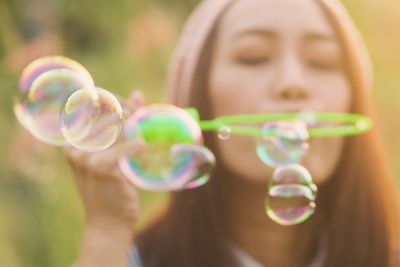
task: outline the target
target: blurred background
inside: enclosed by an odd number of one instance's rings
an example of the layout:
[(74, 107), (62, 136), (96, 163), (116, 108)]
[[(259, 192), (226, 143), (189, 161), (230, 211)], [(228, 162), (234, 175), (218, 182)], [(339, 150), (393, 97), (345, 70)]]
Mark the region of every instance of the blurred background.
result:
[[(59, 54), (75, 59), (86, 67), (95, 79), (97, 85), (125, 98), (135, 89), (142, 89), (150, 103), (164, 101), (164, 79), (169, 60), (183, 23), (199, 0), (121, 0), (117, 1), (101, 0), (0, 0), (0, 267), (46, 267), (71, 266), (77, 253), (84, 220), (83, 211), (69, 170), (61, 150), (39, 143), (18, 125), (13, 113), (13, 98), (17, 90), (17, 82), (21, 71), (26, 64), (41, 56)], [(369, 48), (375, 68), (375, 89), (373, 93), (378, 115), (379, 123), (396, 177), (400, 180), (400, 107), (400, 5), (398, 0), (369, 1), (343, 0), (361, 31)], [(143, 225), (152, 213), (166, 198), (166, 194), (141, 192), (140, 197), (142, 209), (139, 226)]]

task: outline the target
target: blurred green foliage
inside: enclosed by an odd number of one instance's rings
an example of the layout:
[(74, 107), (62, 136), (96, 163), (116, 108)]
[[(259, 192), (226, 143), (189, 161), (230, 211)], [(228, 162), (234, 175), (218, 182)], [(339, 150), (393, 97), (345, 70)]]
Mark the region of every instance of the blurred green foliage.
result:
[[(172, 51), (184, 21), (199, 0), (122, 0), (118, 1), (98, 0), (0, 0), (0, 196), (0, 266), (11, 267), (41, 267), (70, 266), (77, 254), (84, 220), (83, 213), (71, 174), (60, 150), (29, 142), (30, 138), (18, 125), (12, 111), (13, 96), (16, 91), (19, 73), (29, 58), (54, 51), (75, 59), (88, 68), (98, 85), (124, 97), (128, 96), (133, 89), (142, 89), (150, 102), (164, 101), (164, 78)], [(396, 175), (400, 175), (400, 141), (397, 137), (400, 132), (400, 127), (397, 123), (400, 106), (396, 103), (400, 98), (399, 84), (400, 54), (399, 2), (394, 0), (376, 1), (345, 0), (346, 4), (365, 38), (373, 59), (376, 77), (374, 96), (378, 112), (379, 126), (382, 130)], [(152, 212), (167, 196), (161, 194), (140, 192), (142, 214), (139, 225), (143, 225)], [(50, 48), (41, 52), (42, 43), (35, 47), (35, 40), (45, 41)]]

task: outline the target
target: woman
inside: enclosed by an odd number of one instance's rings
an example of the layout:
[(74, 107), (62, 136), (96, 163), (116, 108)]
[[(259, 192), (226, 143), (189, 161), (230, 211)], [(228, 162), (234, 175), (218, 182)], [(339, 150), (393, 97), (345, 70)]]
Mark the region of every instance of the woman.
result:
[[(107, 151), (92, 155), (72, 150), (68, 154), (77, 179), (87, 214), (87, 223), (78, 266), (175, 266), (271, 266), (275, 267), (296, 266), (371, 266), (395, 266), (397, 242), (396, 211), (393, 182), (375, 128), (370, 133), (352, 138), (315, 139), (310, 142), (310, 150), (302, 163), (312, 174), (319, 189), (316, 214), (303, 224), (283, 227), (267, 219), (263, 207), (266, 187), (273, 171), (257, 160), (254, 149), (255, 142), (252, 138), (232, 137), (227, 141), (218, 140), (215, 134), (205, 134), (205, 143), (216, 155), (218, 167), (208, 184), (198, 189), (172, 193), (168, 208), (142, 232), (135, 235), (134, 245), (132, 250), (133, 226), (138, 210), (135, 192), (119, 171), (116, 162), (120, 155), (137, 152), (144, 147), (141, 143), (121, 143)], [(210, 0), (202, 3), (190, 19), (184, 31), (170, 70), (169, 89), (171, 102), (181, 107), (193, 106), (198, 108), (203, 119), (229, 114), (314, 111), (321, 112), (354, 112), (373, 117), (370, 99), (371, 81), (368, 57), (353, 25), (340, 4), (332, 0)], [(132, 111), (143, 103), (138, 94), (129, 101)]]

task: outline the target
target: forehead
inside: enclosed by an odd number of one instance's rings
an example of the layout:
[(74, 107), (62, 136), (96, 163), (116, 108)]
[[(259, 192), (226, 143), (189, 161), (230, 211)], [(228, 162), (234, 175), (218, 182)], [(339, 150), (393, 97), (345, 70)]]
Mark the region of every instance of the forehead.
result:
[(335, 33), (322, 9), (317, 2), (317, 0), (237, 0), (226, 12), (221, 19), (220, 26), (220, 35), (230, 36), (243, 31), (256, 29), (272, 31), (279, 33), (318, 34), (330, 36), (334, 36)]

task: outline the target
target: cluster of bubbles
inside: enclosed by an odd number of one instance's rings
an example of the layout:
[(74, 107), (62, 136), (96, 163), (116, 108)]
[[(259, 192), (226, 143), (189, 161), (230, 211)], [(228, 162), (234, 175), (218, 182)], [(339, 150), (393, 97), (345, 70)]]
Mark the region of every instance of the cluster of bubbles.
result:
[(128, 141), (143, 139), (146, 145), (144, 152), (131, 156), (127, 155), (119, 160), (120, 168), (130, 182), (143, 189), (160, 191), (189, 189), (197, 187), (206, 183), (215, 164), (215, 159), (212, 153), (202, 145), (202, 134), (197, 122), (189, 113), (171, 105), (158, 105), (141, 108), (125, 121), (121, 105), (116, 97), (106, 90), (95, 86), (93, 79), (90, 74), (82, 65), (71, 59), (59, 56), (39, 58), (27, 66), (22, 73), (19, 83), (19, 89), (14, 105), (14, 110), (17, 118), (22, 125), (38, 139), (50, 145), (61, 146), (71, 145), (80, 150), (91, 152), (107, 149), (118, 140), (124, 131), (123, 137)]
[[(122, 128), (123, 122), (122, 109), (117, 99), (105, 90), (100, 88), (96, 88), (92, 77), (84, 67), (71, 59), (59, 56), (51, 56), (38, 59), (29, 64), (22, 73), (19, 83), (19, 90), (14, 105), (14, 111), (20, 123), (38, 139), (48, 144), (58, 146), (64, 146), (70, 144), (85, 151), (97, 151), (108, 147), (116, 140)], [(106, 132), (112, 132), (112, 136), (105, 137), (101, 134), (94, 134), (102, 124)], [(107, 122), (108, 117), (114, 117), (113, 121)], [(93, 143), (86, 144), (88, 139), (93, 139)]]
[(317, 187), (313, 182), (310, 173), (305, 168), (298, 164), (295, 164), (277, 168), (274, 172), (267, 194), (265, 206), (267, 215), (273, 220), (282, 225), (291, 225), (300, 223), (306, 220), (314, 213), (316, 206), (315, 202), (317, 191)]
[(61, 57), (45, 57), (37, 60), (28, 65), (24, 70), (19, 81), (19, 91), (14, 106), (14, 110), (19, 122), (37, 138), (42, 141), (48, 144), (59, 146), (65, 145), (66, 141), (61, 132), (61, 123), (59, 117), (60, 110), (68, 97), (77, 90), (86, 87), (90, 87), (94, 86), (93, 79), (83, 66), (74, 61)]
[[(302, 159), (309, 149), (309, 143), (308, 124), (315, 124), (312, 115), (307, 114), (304, 119), (301, 115), (297, 120), (287, 121), (269, 122), (264, 124), (261, 128), (261, 136), (257, 143), (256, 151), (258, 156), (266, 165), (275, 169), (267, 191), (265, 203), (265, 210), (270, 219), (282, 225), (293, 225), (306, 221), (314, 212), (316, 207), (315, 200), (316, 200), (317, 188), (313, 181), (310, 173), (303, 167), (299, 165)], [(226, 125), (219, 130), (219, 136), (221, 140), (227, 140), (231, 132)]]
[[(58, 146), (72, 145), (78, 149), (91, 152), (107, 149), (121, 137), (128, 141), (143, 140), (146, 148), (132, 155), (126, 155), (119, 159), (120, 169), (127, 179), (140, 188), (155, 191), (165, 191), (189, 189), (204, 185), (208, 181), (215, 164), (214, 154), (203, 146), (203, 138), (199, 123), (186, 111), (171, 105), (162, 104), (143, 107), (136, 111), (125, 121), (122, 108), (117, 98), (106, 90), (96, 86), (90, 74), (82, 65), (68, 58), (55, 56), (38, 59), (24, 69), (19, 82), (19, 89), (14, 106), (15, 113), (20, 123), (38, 139), (48, 144)], [(314, 213), (317, 189), (309, 172), (299, 164), (308, 149), (308, 132), (307, 124), (314, 119), (307, 114), (304, 119), (267, 123), (261, 127), (261, 137), (258, 142), (256, 150), (258, 156), (266, 165), (275, 168), (268, 190), (265, 203), (265, 211), (271, 219), (283, 225), (290, 225), (303, 222)], [(226, 140), (230, 138), (232, 131), (229, 126), (222, 126), (218, 132), (219, 139)]]

